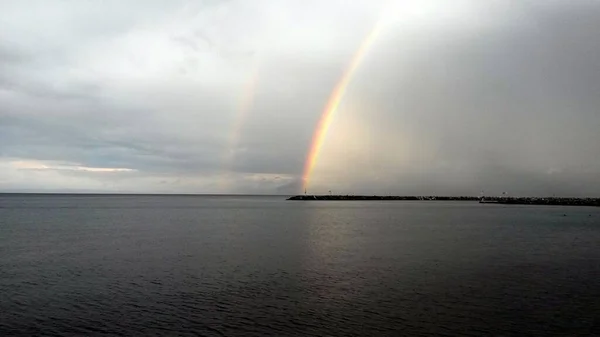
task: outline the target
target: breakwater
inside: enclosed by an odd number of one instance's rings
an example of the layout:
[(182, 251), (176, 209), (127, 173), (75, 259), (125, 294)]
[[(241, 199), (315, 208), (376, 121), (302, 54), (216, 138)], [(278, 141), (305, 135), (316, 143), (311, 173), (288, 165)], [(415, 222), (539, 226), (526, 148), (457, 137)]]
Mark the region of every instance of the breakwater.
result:
[(600, 206), (600, 198), (579, 198), (557, 197), (484, 197), (462, 196), (389, 196), (367, 195), (295, 195), (286, 200), (303, 200), (307, 201), (314, 200), (330, 200), (334, 201), (351, 200), (375, 200), (420, 201), (473, 201), (482, 203), (505, 204), (538, 205), (557, 205), (580, 206)]
[(286, 200), (399, 200), (403, 201), (414, 200), (432, 200), (455, 201), (477, 201), (481, 199), (477, 197), (465, 196), (382, 196), (374, 195), (370, 196), (366, 195), (297, 195), (289, 198)]
[(479, 200), (482, 203), (516, 204), (529, 205), (557, 205), (580, 206), (600, 206), (600, 198), (579, 198), (557, 197), (484, 197)]

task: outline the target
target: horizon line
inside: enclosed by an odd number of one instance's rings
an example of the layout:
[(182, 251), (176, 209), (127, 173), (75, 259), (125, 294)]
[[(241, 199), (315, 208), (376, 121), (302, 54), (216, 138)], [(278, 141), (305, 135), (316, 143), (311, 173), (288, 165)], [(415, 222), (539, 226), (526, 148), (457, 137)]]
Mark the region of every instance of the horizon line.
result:
[(500, 197), (509, 198), (530, 198), (534, 197), (539, 198), (600, 198), (600, 195), (596, 196), (573, 196), (566, 195), (562, 196), (552, 195), (553, 196), (545, 195), (481, 195), (459, 194), (325, 194), (302, 194), (292, 193), (286, 194), (254, 193), (158, 193), (136, 192), (67, 192), (19, 191), (21, 192), (14, 191), (10, 192), (0, 191), (0, 195), (55, 195), (108, 196), (286, 196), (290, 197), (297, 196), (341, 196), (364, 197), (467, 197), (476, 198), (489, 197), (496, 198)]

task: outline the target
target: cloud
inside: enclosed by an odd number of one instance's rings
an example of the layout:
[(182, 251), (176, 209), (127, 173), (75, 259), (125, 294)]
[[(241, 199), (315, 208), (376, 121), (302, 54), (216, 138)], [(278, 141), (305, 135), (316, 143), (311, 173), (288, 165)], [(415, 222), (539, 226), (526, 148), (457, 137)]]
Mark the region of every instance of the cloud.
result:
[[(440, 1), (250, 1), (226, 1), (125, 3), (118, 1), (48, 4), (44, 2), (7, 1), (0, 4), (0, 24), (4, 27), (0, 55), (0, 190), (77, 190), (182, 193), (299, 193), (302, 170), (315, 125), (331, 92), (364, 37), (381, 17), (385, 28), (354, 77), (330, 131), (314, 176), (314, 193), (331, 190), (351, 193), (448, 194), (477, 194), (482, 190), (505, 190), (523, 194), (598, 195), (599, 154), (598, 69), (600, 6), (594, 1), (537, 1), (484, 3), (462, 0), (450, 5)], [(256, 74), (257, 84), (242, 122), (239, 112), (249, 74)], [(45, 165), (44, 169), (15, 168), (15, 162)]]

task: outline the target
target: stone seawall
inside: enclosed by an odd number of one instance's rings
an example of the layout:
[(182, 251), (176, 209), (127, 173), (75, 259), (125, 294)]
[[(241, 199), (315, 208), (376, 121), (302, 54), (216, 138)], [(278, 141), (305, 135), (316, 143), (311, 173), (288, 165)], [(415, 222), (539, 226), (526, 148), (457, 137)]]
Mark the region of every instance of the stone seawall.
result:
[(374, 195), (370, 196), (364, 195), (299, 195), (288, 198), (287, 200), (435, 200), (458, 201), (477, 201), (481, 199), (477, 197), (463, 196), (456, 197), (442, 196), (380, 196)]
[(600, 198), (576, 198), (554, 197), (485, 197), (481, 198), (480, 202), (485, 203), (513, 204), (534, 205), (556, 205), (579, 206), (600, 206)]
[(481, 203), (508, 204), (539, 205), (558, 205), (581, 206), (600, 206), (600, 198), (577, 198), (555, 197), (483, 197), (461, 196), (380, 196), (374, 195), (370, 196), (366, 195), (295, 195), (286, 200), (303, 200), (307, 201), (314, 200), (329, 200), (333, 201), (352, 200), (381, 200), (416, 201), (420, 200), (425, 201), (477, 201)]

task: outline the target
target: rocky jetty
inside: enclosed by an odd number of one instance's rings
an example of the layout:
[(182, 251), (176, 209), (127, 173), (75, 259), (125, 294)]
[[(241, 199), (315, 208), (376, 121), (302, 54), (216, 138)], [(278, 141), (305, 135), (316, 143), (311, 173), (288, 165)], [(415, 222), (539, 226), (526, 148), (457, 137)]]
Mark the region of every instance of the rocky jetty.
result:
[(481, 203), (508, 204), (537, 205), (557, 205), (580, 206), (600, 206), (600, 198), (576, 198), (554, 197), (484, 197), (462, 196), (405, 196), (351, 195), (295, 195), (286, 200), (303, 200), (307, 201), (314, 200), (330, 200), (334, 201), (349, 200), (377, 200), (420, 201), (477, 201)]
[(434, 200), (457, 201), (477, 201), (481, 199), (477, 197), (465, 196), (382, 196), (374, 195), (370, 196), (364, 195), (298, 195), (289, 198), (286, 200)]
[(516, 204), (529, 205), (557, 205), (580, 206), (600, 206), (600, 198), (579, 198), (557, 197), (484, 197), (479, 200), (482, 203)]

